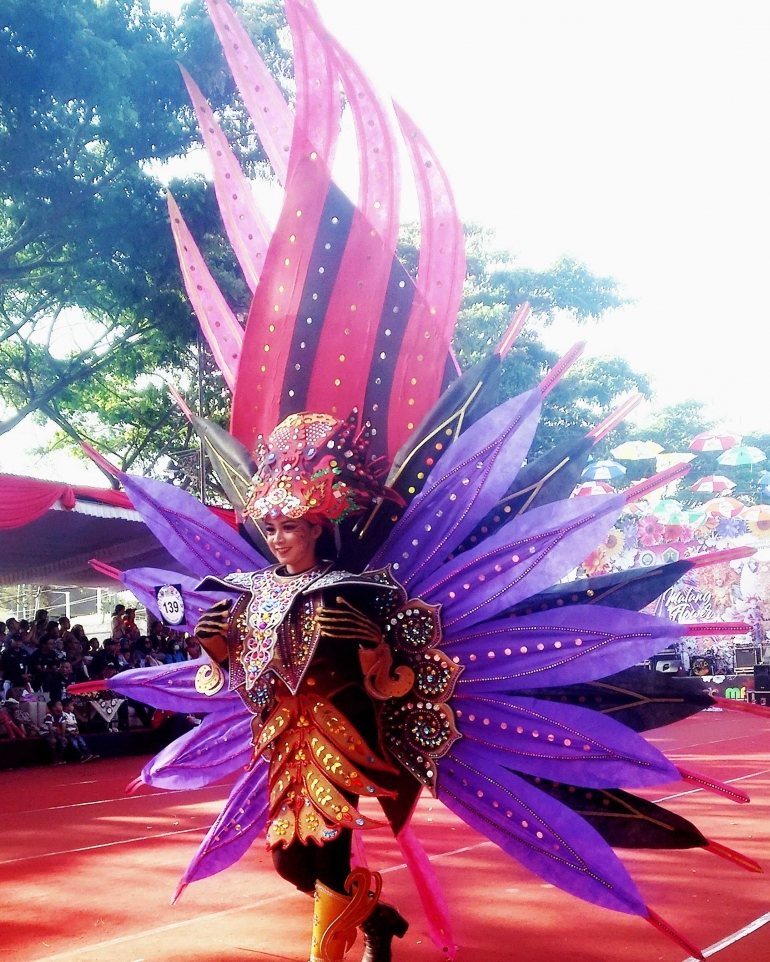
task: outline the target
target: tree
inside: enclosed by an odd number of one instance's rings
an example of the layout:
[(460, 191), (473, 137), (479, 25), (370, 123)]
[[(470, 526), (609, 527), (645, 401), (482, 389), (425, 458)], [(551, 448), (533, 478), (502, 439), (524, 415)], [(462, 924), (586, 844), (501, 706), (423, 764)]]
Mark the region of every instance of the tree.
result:
[[(558, 355), (544, 346), (540, 334), (560, 312), (568, 312), (582, 324), (601, 319), (608, 311), (625, 303), (614, 279), (593, 275), (585, 265), (564, 256), (546, 271), (535, 271), (518, 265), (512, 255), (495, 247), (493, 233), (474, 225), (466, 228), (468, 271), (458, 323), (455, 349), (462, 366), (470, 365), (488, 353), (500, 339), (517, 307), (527, 301), (532, 305), (532, 317), (503, 364), (500, 387), (502, 396), (510, 397), (529, 389), (541, 380), (558, 359)], [(637, 373), (621, 358), (580, 360), (553, 391), (547, 400), (532, 450), (534, 456), (565, 438), (582, 435), (607, 415), (622, 396), (637, 390), (650, 395), (649, 379)]]
[[(115, 382), (178, 363), (195, 340), (195, 324), (184, 293), (167, 220), (162, 185), (153, 173), (155, 164), (185, 153), (198, 136), (176, 61), (182, 58), (197, 75), (212, 71), (212, 28), (196, 0), (177, 24), (167, 15), (151, 13), (145, 0), (4, 0), (0, 30), (0, 339), (0, 435), (33, 414), (51, 418), (73, 434), (81, 407), (97, 406)], [(187, 216), (236, 310), (243, 309), (247, 291), (221, 241), (221, 226), (211, 191), (201, 179), (179, 185)], [(247, 17), (268, 60), (287, 61), (277, 39), (281, 22), (277, 1), (269, 0)], [(257, 145), (240, 144), (253, 166), (263, 160)], [(231, 127), (243, 113), (234, 108), (227, 113)], [(233, 91), (224, 88), (214, 92), (223, 104)]]

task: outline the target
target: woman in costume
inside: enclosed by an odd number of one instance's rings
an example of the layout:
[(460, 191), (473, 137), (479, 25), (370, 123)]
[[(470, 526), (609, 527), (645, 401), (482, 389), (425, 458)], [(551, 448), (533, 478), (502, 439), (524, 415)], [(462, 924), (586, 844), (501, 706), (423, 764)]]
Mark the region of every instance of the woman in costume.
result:
[[(261, 756), (269, 760), (268, 788), (270, 795), (267, 841), (277, 871), (301, 891), (315, 894), (311, 960), (340, 959), (361, 924), (367, 962), (389, 962), (392, 936), (404, 937), (408, 924), (394, 907), (378, 901), (381, 878), (361, 869), (351, 874), (352, 832), (381, 825), (356, 809), (358, 796), (395, 799), (398, 771), (380, 746), (375, 704), (410, 689), (413, 679), (403, 667), (391, 678), (381, 622), (397, 592), (383, 572), (357, 576), (337, 569), (319, 553), (319, 541), (332, 524), (363, 511), (385, 492), (365, 465), (366, 444), (351, 436), (352, 426), (326, 416), (303, 413), (286, 419), (262, 446), (245, 515), (262, 525), (268, 547), (280, 563), (262, 571), (228, 576), (222, 586), (244, 590), (234, 605), (228, 600), (214, 607), (200, 619), (195, 633), (215, 664), (228, 668), (230, 689), (237, 692), (250, 712), (254, 750), (250, 768)], [(346, 462), (355, 469), (339, 480), (334, 469), (348, 444), (358, 455)], [(215, 589), (217, 580), (208, 578), (199, 587)]]
[[(730, 552), (577, 582), (564, 579), (605, 537), (625, 504), (686, 472), (680, 466), (621, 494), (569, 499), (592, 449), (633, 405), (627, 404), (583, 438), (565, 442), (524, 466), (544, 398), (579, 352), (573, 350), (534, 390), (496, 405), (496, 377), (528, 310), (523, 306), (490, 357), (459, 375), (449, 349), (465, 273), (463, 232), (442, 167), (410, 117), (395, 108), (414, 173), (421, 212), (420, 260), (415, 281), (396, 258), (399, 155), (387, 112), (358, 66), (323, 27), (310, 0), (285, 0), (294, 46), (296, 100), (293, 113), (225, 0), (206, 0), (225, 55), (286, 198), (277, 224), (271, 232), (213, 114), (192, 81), (185, 75), (212, 165), (224, 225), (254, 297), (245, 330), (226, 303), (170, 196), (171, 221), (187, 291), (234, 400), (229, 432), (185, 409), (235, 510), (237, 530), (179, 487), (121, 473), (92, 452), (121, 482), (148, 526), (188, 574), (145, 568), (122, 571), (94, 562), (177, 627), (195, 630), (209, 655), (201, 661), (128, 671), (104, 683), (122, 695), (166, 710), (207, 714), (201, 726), (171, 744), (145, 766), (137, 782), (175, 790), (198, 788), (239, 772), (226, 803), (187, 869), (178, 890), (232, 866), (265, 831), (280, 874), (317, 897), (312, 951), (315, 962), (338, 962), (363, 922), (368, 962), (385, 962), (407, 923), (377, 901), (380, 881), (365, 870), (349, 872), (351, 832), (375, 827), (356, 799), (376, 797), (414, 878), (434, 943), (453, 955), (450, 921), (438, 882), (408, 822), (422, 788), (546, 882), (595, 904), (644, 918), (694, 954), (699, 952), (649, 908), (612, 848), (701, 848), (754, 871), (757, 864), (706, 838), (691, 823), (634, 794), (632, 789), (684, 779), (744, 802), (741, 791), (676, 767), (640, 735), (715, 704), (697, 679), (678, 680), (632, 667), (691, 633), (744, 632), (746, 625), (682, 626), (639, 612), (691, 568), (738, 556)], [(330, 174), (339, 126), (340, 87), (355, 119), (362, 175), (357, 205), (336, 188)], [(317, 549), (323, 534), (334, 532), (332, 554)]]

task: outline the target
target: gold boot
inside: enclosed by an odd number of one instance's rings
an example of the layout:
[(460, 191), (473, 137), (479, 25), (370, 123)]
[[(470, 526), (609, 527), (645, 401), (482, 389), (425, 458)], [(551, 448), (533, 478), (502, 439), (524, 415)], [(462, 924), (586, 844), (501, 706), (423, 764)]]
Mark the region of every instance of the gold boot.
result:
[[(367, 920), (376, 906), (382, 884), (380, 875), (359, 867), (352, 871), (345, 882), (346, 895), (338, 893), (319, 882), (315, 886), (313, 929), (310, 962), (341, 962), (355, 941), (357, 934), (357, 927)], [(374, 891), (369, 891), (374, 884)]]

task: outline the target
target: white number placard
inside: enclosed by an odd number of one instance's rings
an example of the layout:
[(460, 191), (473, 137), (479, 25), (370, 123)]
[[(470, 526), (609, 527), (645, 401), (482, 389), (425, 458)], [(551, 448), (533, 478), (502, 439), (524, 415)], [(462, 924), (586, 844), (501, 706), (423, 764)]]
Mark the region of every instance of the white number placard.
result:
[(155, 588), (158, 609), (165, 624), (175, 626), (184, 623), (185, 617), (184, 601), (180, 586), (167, 584)]

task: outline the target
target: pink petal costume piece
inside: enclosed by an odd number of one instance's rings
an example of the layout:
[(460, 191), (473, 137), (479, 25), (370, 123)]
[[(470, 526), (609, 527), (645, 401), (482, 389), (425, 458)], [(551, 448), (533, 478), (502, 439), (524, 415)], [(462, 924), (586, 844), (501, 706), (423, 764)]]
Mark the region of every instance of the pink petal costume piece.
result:
[[(272, 235), (215, 120), (192, 79), (185, 75), (211, 160), (226, 229), (255, 297), (244, 330), (218, 290), (173, 200), (169, 207), (185, 285), (233, 398), (230, 433), (189, 414), (241, 522), (237, 532), (182, 490), (153, 480), (118, 475), (156, 537), (190, 570), (188, 576), (146, 568), (114, 573), (154, 611), (156, 586), (177, 585), (184, 601), (184, 626), (197, 631), (208, 653), (200, 662), (128, 671), (105, 683), (119, 693), (168, 710), (207, 714), (201, 726), (165, 748), (140, 774), (144, 784), (171, 789), (197, 788), (240, 771), (227, 803), (193, 858), (178, 889), (233, 865), (265, 831), (281, 872), (316, 897), (312, 960), (342, 959), (361, 925), (369, 962), (390, 959), (390, 941), (407, 927), (397, 910), (379, 900), (379, 876), (349, 862), (352, 834), (389, 822), (417, 883), (434, 942), (452, 957), (454, 948), (446, 901), (408, 820), (422, 788), (544, 880), (587, 901), (646, 919), (695, 954), (696, 949), (648, 908), (613, 847), (702, 847), (752, 869), (754, 863), (704, 838), (690, 822), (632, 794), (632, 789), (699, 776), (678, 770), (640, 734), (711, 705), (697, 679), (673, 681), (633, 666), (678, 640), (689, 629), (639, 612), (698, 560), (578, 582), (562, 581), (603, 540), (628, 498), (619, 494), (568, 499), (593, 447), (634, 402), (578, 441), (565, 443), (522, 468), (539, 420), (542, 399), (579, 351), (579, 347), (536, 389), (498, 405), (494, 396), (500, 364), (525, 316), (524, 310), (491, 356), (458, 377), (449, 350), (465, 271), (462, 230), (445, 174), (424, 137), (402, 109), (395, 110), (417, 182), (422, 239), (417, 283), (395, 257), (400, 180), (393, 122), (362, 71), (323, 27), (310, 1), (285, 0), (295, 49), (296, 107), (292, 114), (226, 2), (207, 2), (246, 105), (286, 195)], [(318, 520), (335, 528), (337, 558), (295, 575), (264, 560), (269, 554), (261, 523), (272, 517)], [(331, 168), (339, 124), (339, 92), (343, 89), (355, 123), (361, 174), (357, 205), (332, 182)], [(384, 816), (376, 820), (358, 806), (361, 796), (378, 799)], [(715, 782), (707, 785), (742, 801), (745, 797)]]

